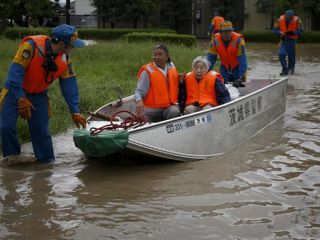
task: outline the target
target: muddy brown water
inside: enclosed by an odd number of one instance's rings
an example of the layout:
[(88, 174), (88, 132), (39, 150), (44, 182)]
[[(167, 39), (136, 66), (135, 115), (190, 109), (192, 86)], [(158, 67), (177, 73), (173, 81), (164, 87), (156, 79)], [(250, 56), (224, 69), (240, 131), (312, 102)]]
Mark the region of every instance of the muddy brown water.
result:
[[(295, 239), (320, 239), (320, 65), (320, 45), (298, 45), (296, 73), (288, 79), (287, 106), (284, 116), (250, 140), (233, 151), (210, 160), (182, 163), (153, 161), (147, 158), (137, 162), (128, 160), (112, 159), (112, 163), (88, 160), (83, 155), (73, 144), (71, 130), (53, 138), (57, 158), (56, 163), (51, 165), (28, 164), (0, 168), (0, 239), (134, 239), (138, 240), (149, 239)], [(247, 44), (250, 68), (248, 78), (261, 78), (278, 76), (280, 68), (275, 46), (271, 44)], [(25, 144), (23, 148), (24, 153), (31, 152), (30, 144)]]

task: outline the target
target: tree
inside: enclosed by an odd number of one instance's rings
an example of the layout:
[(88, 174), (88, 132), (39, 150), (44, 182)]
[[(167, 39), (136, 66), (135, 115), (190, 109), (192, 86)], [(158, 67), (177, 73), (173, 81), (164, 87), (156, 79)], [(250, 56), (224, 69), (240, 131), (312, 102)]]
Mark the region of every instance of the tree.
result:
[(51, 4), (49, 0), (0, 0), (0, 7), (1, 8), (0, 15), (0, 22), (2, 31), (9, 23), (14, 23), (21, 26), (26, 26), (23, 17), (25, 18), (29, 15), (34, 20), (34, 24), (37, 25), (42, 21), (44, 17), (52, 17), (53, 13)]
[(142, 18), (143, 17), (152, 14), (152, 10), (156, 7), (156, 1), (146, 0), (127, 0), (125, 4), (125, 7), (124, 12), (122, 17), (124, 21), (126, 21), (133, 22), (134, 28), (137, 28), (138, 23)]
[(299, 0), (300, 4), (299, 9), (306, 13), (306, 21), (310, 21), (308, 22), (311, 23), (309, 26), (311, 25), (311, 29), (316, 30), (320, 30), (320, 24), (318, 18), (319, 20), (320, 14), (320, 1), (316, 0), (303, 0), (305, 1)]
[(114, 28), (117, 23), (122, 22), (132, 22), (135, 28), (137, 27), (139, 21), (145, 16), (149, 16), (153, 14), (153, 10), (157, 5), (158, 0), (91, 0), (92, 6), (96, 7), (96, 13), (100, 22), (104, 27), (107, 21), (111, 24), (111, 28)]
[(165, 1), (161, 1), (161, 10), (160, 14), (163, 21), (163, 22), (167, 22), (170, 26), (172, 28), (179, 32), (179, 30), (187, 24), (188, 25), (192, 24), (192, 12), (191, 14), (192, 6), (192, 0), (169, 0)]
[(19, 26), (22, 22), (22, 17), (20, 17), (26, 13), (26, 11), (25, 4), (26, 0), (0, 0), (0, 5), (1, 9), (0, 14), (1, 27), (3, 31), (8, 25), (19, 24)]
[(255, 3), (256, 7), (258, 13), (265, 13), (270, 14), (271, 18), (270, 27), (270, 29), (272, 29), (274, 24), (274, 19), (275, 15), (279, 15), (275, 13), (279, 11), (278, 8), (280, 7), (275, 4), (280, 1), (274, 0), (257, 0), (256, 5)]
[(315, 14), (319, 14), (320, 12), (320, 1), (318, 0), (303, 0), (305, 1), (300, 0), (300, 4), (301, 4), (304, 10), (309, 11), (310, 11)]
[(29, 0), (25, 2), (25, 7), (27, 11), (27, 15), (32, 17), (33, 21), (33, 24), (37, 26), (42, 24), (44, 18), (48, 18), (53, 17), (54, 13), (53, 12), (53, 7), (50, 1), (51, 0)]
[(123, 16), (123, 12), (126, 1), (124, 0), (91, 0), (92, 6), (96, 7), (96, 13), (98, 17), (98, 19), (102, 26), (105, 27), (106, 22), (110, 22), (111, 28), (114, 28), (116, 23), (120, 21)]
[(4, 31), (6, 28), (8, 24), (8, 21), (7, 21), (9, 14), (10, 6), (9, 2), (12, 2), (9, 0), (1, 0), (0, 4), (0, 8), (2, 9), (0, 12), (0, 33)]
[(226, 0), (220, 1), (222, 0), (211, 0), (211, 5), (213, 9), (213, 11), (218, 11), (220, 14), (222, 16), (227, 20), (231, 21), (236, 27), (237, 29), (241, 29), (243, 28), (244, 14), (244, 0)]

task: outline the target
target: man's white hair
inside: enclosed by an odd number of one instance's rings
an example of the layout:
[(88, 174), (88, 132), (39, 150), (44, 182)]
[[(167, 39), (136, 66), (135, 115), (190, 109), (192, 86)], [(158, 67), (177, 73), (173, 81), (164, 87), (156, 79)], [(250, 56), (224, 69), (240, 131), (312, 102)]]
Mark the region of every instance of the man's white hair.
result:
[(195, 58), (194, 58), (192, 62), (192, 68), (194, 68), (195, 64), (199, 62), (201, 62), (205, 65), (206, 69), (209, 69), (209, 65), (210, 65), (208, 60), (207, 57), (203, 56), (199, 56)]

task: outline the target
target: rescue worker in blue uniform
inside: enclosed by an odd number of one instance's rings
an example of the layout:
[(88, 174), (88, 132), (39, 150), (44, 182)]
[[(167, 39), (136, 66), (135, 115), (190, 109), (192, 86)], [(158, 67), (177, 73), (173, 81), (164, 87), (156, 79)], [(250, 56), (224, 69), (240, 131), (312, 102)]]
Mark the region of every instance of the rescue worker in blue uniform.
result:
[(79, 98), (76, 75), (74, 71), (68, 54), (75, 47), (83, 47), (86, 43), (77, 37), (77, 30), (72, 26), (66, 24), (62, 24), (52, 29), (51, 36), (41, 35), (25, 37), (22, 41), (14, 58), (10, 66), (7, 79), (4, 88), (1, 93), (3, 103), (1, 115), (2, 124), (1, 128), (2, 138), (2, 147), (3, 157), (19, 157), (21, 151), (17, 133), (17, 120), (19, 116), (23, 119), (27, 121), (29, 129), (35, 157), (38, 162), (45, 163), (54, 161), (55, 157), (53, 149), (52, 140), (49, 131), (49, 115), (50, 109), (49, 100), (47, 94), (48, 88), (54, 80), (59, 79), (60, 87), (65, 100), (69, 108), (73, 120), (78, 127), (86, 127), (86, 119), (80, 114), (79, 103)]
[(224, 79), (225, 83), (232, 83), (236, 87), (242, 87), (246, 86), (241, 82), (245, 82), (246, 80), (247, 60), (245, 47), (245, 43), (244, 39), (242, 35), (233, 31), (234, 29), (230, 21), (224, 21), (220, 26), (220, 33), (215, 34), (213, 39), (211, 41), (209, 46), (208, 51), (207, 57), (210, 62), (209, 70), (212, 70), (216, 62), (218, 54), (221, 62), (220, 73)]
[[(280, 62), (282, 67), (282, 72), (281, 70), (280, 76), (284, 76), (289, 74), (293, 74), (295, 69), (295, 48), (297, 40), (303, 32), (303, 28), (301, 20), (295, 15), (293, 10), (287, 10), (284, 15), (281, 16), (275, 24), (273, 28), (273, 32), (277, 35), (281, 37), (280, 46), (278, 52)], [(287, 59), (287, 55), (288, 57), (288, 62)]]

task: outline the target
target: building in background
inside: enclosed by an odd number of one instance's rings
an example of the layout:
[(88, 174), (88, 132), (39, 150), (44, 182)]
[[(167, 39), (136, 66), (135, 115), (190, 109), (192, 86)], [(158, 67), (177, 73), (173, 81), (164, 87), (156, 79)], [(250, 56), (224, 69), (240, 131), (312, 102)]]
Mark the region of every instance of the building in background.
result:
[[(91, 4), (90, 0), (70, 0), (70, 7), (69, 11), (70, 15), (70, 24), (73, 25), (78, 28), (81, 27), (97, 27), (97, 17), (95, 13), (95, 9)], [(51, 0), (52, 3), (53, 1), (56, 5), (56, 11), (58, 15), (60, 24), (61, 23), (65, 23), (66, 21), (66, 0)]]
[(97, 27), (97, 17), (95, 13), (95, 9), (91, 4), (90, 0), (75, 0), (74, 11), (75, 9), (75, 14), (76, 15), (72, 16), (71, 21), (73, 20), (73, 25), (75, 25), (77, 27)]
[[(151, 16), (143, 16), (137, 26), (142, 27), (168, 28), (173, 29), (182, 34), (192, 34), (201, 37), (207, 36), (207, 31), (213, 15), (213, 11), (219, 11), (222, 16), (227, 20), (232, 21), (236, 31), (257, 31), (270, 30), (274, 22), (280, 16), (274, 16), (264, 13), (258, 13), (255, 4), (257, 0), (220, 1), (222, 0), (189, 0), (181, 1), (161, 0), (159, 6)], [(71, 0), (71, 23), (77, 27), (98, 27), (97, 18), (95, 14), (95, 9), (91, 4), (91, 0)], [(320, 24), (317, 17), (313, 16), (309, 11), (303, 14), (299, 14), (300, 19), (303, 21), (305, 30), (320, 30)], [(134, 24), (126, 22), (118, 22), (115, 27), (119, 27), (132, 28)], [(61, 1), (51, 0), (58, 2), (65, 7), (66, 0), (59, 0)], [(60, 16), (60, 21), (63, 22), (65, 16)], [(218, 10), (223, 8), (223, 11)]]

